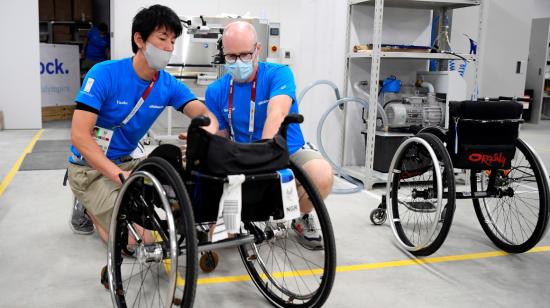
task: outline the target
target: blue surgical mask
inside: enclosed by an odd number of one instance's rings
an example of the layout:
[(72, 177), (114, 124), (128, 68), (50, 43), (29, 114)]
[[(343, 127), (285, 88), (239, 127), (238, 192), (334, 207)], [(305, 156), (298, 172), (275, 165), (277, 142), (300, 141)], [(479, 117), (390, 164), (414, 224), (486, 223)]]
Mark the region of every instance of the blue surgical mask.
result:
[(254, 68), (253, 61), (248, 62), (244, 62), (240, 59), (237, 59), (235, 63), (230, 63), (232, 64), (226, 63), (224, 67), (227, 73), (229, 73), (236, 82), (245, 82), (252, 75)]

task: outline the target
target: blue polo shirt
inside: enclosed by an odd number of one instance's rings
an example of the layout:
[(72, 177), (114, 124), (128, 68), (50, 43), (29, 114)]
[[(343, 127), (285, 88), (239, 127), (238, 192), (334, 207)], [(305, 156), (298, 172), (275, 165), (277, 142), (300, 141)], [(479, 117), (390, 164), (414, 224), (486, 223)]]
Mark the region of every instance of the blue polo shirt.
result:
[[(299, 113), (295, 94), (296, 90), (293, 74), (288, 66), (265, 62), (259, 62), (257, 75), (254, 129), (252, 136), (252, 141), (261, 140), (263, 129), (267, 115), (267, 109), (269, 100), (273, 97), (279, 95), (287, 95), (293, 100), (289, 113)], [(243, 143), (250, 143), (249, 126), (250, 106), (252, 83), (240, 83), (234, 82), (234, 95), (233, 99), (232, 124), (235, 136), (235, 141)], [(228, 114), (229, 93), (231, 76), (226, 74), (210, 85), (207, 89), (205, 97), (205, 103), (212, 113), (217, 117), (220, 130), (229, 129)], [(303, 135), (298, 124), (291, 124), (288, 129), (287, 138), (288, 149), (290, 154), (294, 153), (304, 145), (304, 140)]]
[[(132, 65), (132, 57), (119, 60), (106, 61), (95, 65), (87, 74), (80, 90), (76, 97), (75, 101), (86, 105), (99, 111), (96, 125), (103, 128), (112, 129), (120, 125), (140, 99), (150, 81), (145, 81), (139, 78)], [(108, 159), (116, 159), (130, 154), (138, 145), (139, 141), (147, 132), (157, 118), (167, 106), (171, 106), (175, 109), (179, 109), (187, 103), (196, 99), (195, 95), (183, 84), (165, 71), (160, 71), (158, 79), (148, 97), (131, 120), (125, 125), (115, 129), (107, 154)], [(72, 153), (77, 157), (81, 156), (75, 147), (71, 146)]]

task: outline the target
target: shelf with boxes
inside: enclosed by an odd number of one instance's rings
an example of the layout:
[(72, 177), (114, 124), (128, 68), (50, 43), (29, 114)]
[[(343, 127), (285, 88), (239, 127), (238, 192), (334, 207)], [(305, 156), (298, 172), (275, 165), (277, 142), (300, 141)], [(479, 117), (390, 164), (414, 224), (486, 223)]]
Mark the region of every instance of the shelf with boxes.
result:
[(93, 0), (39, 0), (39, 20), (40, 42), (48, 43), (82, 45), (87, 37), (87, 31), (92, 27), (93, 13)]
[(40, 42), (46, 43), (63, 44), (81, 45), (85, 42), (89, 30), (92, 26), (91, 22), (60, 21), (40, 21)]

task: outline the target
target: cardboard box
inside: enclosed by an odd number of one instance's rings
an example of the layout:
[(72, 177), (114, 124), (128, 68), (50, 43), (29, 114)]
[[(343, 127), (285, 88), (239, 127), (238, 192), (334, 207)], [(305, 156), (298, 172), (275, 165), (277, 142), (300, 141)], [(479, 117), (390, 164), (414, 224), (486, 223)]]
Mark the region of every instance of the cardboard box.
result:
[(54, 0), (39, 0), (39, 20), (42, 21), (50, 21), (55, 19), (54, 2)]
[(70, 0), (55, 0), (54, 6), (55, 8), (55, 20), (60, 21), (72, 21), (72, 1)]
[(84, 41), (86, 40), (88, 35), (89, 29), (78, 29), (78, 37), (80, 41)]
[(58, 24), (54, 24), (53, 29), (53, 42), (56, 43), (71, 41), (73, 40), (73, 36), (71, 32), (71, 26), (69, 25)]
[(91, 0), (73, 0), (73, 13), (72, 13), (74, 22), (75, 21), (89, 21), (93, 19), (93, 1)]
[(45, 122), (59, 120), (64, 120), (71, 119), (75, 109), (74, 105), (70, 106), (56, 106), (42, 107), (42, 121)]

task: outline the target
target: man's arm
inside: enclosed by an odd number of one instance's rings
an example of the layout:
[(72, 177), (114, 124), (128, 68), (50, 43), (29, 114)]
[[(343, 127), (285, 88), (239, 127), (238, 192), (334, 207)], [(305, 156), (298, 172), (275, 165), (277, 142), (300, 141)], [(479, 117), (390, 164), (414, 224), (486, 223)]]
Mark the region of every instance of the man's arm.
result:
[(273, 138), (278, 131), (281, 124), (286, 116), (289, 112), (292, 104), (292, 98), (287, 95), (282, 94), (272, 97), (269, 101), (267, 111), (267, 115), (262, 134), (262, 139), (269, 139)]
[(216, 116), (208, 110), (208, 108), (204, 104), (197, 100), (193, 100), (185, 105), (183, 109), (184, 114), (185, 114), (191, 119), (198, 116), (202, 115), (206, 116), (210, 118), (210, 125), (204, 127), (205, 130), (215, 135), (218, 131), (219, 125)]
[(97, 115), (91, 112), (82, 110), (75, 110), (72, 121), (71, 132), (71, 142), (87, 161), (91, 167), (98, 171), (106, 177), (120, 184), (119, 174), (123, 173), (126, 178), (129, 174), (129, 173), (121, 169), (115, 164), (107, 158), (93, 137), (93, 130), (97, 120)]

